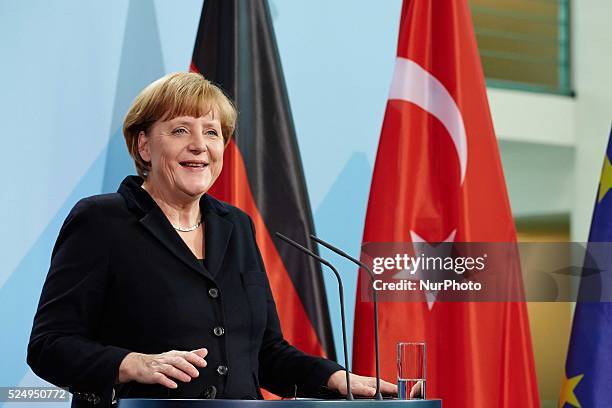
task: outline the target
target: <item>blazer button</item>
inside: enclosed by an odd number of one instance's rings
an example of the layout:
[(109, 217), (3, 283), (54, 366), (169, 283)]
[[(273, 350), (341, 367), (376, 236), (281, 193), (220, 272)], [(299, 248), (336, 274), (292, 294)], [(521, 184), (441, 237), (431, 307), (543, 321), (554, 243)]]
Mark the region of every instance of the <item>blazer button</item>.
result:
[(218, 298), (219, 294), (219, 290), (216, 288), (210, 288), (208, 292), (209, 296), (214, 299)]
[(217, 389), (214, 385), (210, 385), (205, 388), (202, 394), (202, 397), (205, 399), (215, 399), (217, 393)]
[(223, 376), (227, 374), (228, 370), (228, 367), (224, 365), (219, 365), (217, 368), (217, 370), (218, 374)]
[(213, 329), (213, 331), (214, 335), (218, 337), (223, 336), (224, 334), (224, 328), (220, 326), (218, 326)]
[(86, 398), (87, 402), (92, 403), (90, 404), (96, 405), (100, 403), (100, 397), (93, 393), (86, 393), (87, 397)]

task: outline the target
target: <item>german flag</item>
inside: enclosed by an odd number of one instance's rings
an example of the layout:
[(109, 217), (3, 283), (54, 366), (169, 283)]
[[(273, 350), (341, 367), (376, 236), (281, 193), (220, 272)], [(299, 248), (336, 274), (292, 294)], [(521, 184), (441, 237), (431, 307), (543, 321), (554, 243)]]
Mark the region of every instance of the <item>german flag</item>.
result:
[(267, 0), (206, 0), (203, 7), (190, 70), (198, 72), (223, 89), (236, 103), (239, 113), (236, 133), (225, 150), (223, 171), (209, 193), (240, 208), (251, 216), (256, 228), (257, 240), (268, 274), (285, 338), (292, 344), (306, 353), (336, 359), (324, 287), (319, 264), (290, 247), (272, 238), (277, 231), (302, 242), (309, 242), (308, 236), (314, 229), (296, 136)]

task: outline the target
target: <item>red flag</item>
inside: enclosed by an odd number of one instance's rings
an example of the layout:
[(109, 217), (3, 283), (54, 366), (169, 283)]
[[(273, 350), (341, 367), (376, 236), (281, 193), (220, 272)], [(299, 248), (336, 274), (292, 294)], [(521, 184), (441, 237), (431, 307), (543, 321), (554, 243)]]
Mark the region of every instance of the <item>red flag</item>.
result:
[[(369, 199), (363, 242), (516, 242), (516, 236), (487, 100), (485, 84), (468, 7), (466, 1), (403, 0), (396, 64), (379, 144)], [(453, 303), (434, 302), (408, 303), (391, 302), (380, 304), (381, 374), (389, 381), (396, 381), (396, 344), (400, 341), (425, 341), (427, 345), (427, 398), (443, 398), (445, 407), (538, 407), (539, 403), (526, 306), (522, 303)], [(373, 375), (374, 371), (372, 327), (372, 304), (360, 298), (362, 285), (369, 284), (360, 277), (357, 294), (353, 356), (353, 368), (357, 373)], [(519, 268), (507, 272), (515, 274), (515, 286), (522, 288)]]
[(293, 345), (307, 353), (336, 359), (320, 264), (283, 243), (273, 239), (275, 232), (279, 231), (301, 242), (309, 242), (309, 234), (315, 232), (294, 128), (267, 0), (206, 0), (203, 7), (190, 70), (200, 73), (223, 89), (236, 103), (239, 113), (236, 133), (224, 151), (224, 170), (209, 193), (240, 208), (251, 216), (256, 229), (257, 241), (269, 278), (284, 336)]

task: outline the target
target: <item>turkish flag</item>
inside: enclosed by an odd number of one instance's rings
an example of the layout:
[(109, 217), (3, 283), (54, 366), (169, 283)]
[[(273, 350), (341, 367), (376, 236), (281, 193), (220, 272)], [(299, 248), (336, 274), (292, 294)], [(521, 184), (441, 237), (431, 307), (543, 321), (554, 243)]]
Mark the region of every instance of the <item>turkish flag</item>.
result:
[[(516, 242), (516, 235), (487, 100), (485, 84), (467, 1), (403, 0), (396, 64), (379, 144), (369, 199), (363, 243), (385, 242)], [(441, 302), (434, 297), (422, 302), (385, 302), (380, 305), (381, 374), (388, 381), (396, 381), (396, 344), (401, 341), (424, 341), (427, 345), (427, 398), (442, 398), (446, 407), (537, 407), (539, 402), (526, 305), (520, 302)], [(360, 274), (356, 307), (353, 355), (353, 370), (360, 374), (374, 375), (372, 303), (358, 295), (369, 282)], [(508, 266), (509, 290), (523, 291), (519, 264), (512, 264)]]

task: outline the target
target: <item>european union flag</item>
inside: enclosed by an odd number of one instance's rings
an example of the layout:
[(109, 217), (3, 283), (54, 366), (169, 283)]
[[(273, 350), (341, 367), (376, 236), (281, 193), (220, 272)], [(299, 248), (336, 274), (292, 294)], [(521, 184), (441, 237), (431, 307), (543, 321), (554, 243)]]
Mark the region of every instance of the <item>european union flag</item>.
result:
[[(559, 407), (612, 407), (612, 303), (604, 302), (578, 302), (576, 306), (566, 364), (566, 371), (561, 391)], [(589, 244), (600, 242), (612, 242), (612, 135), (611, 131), (603, 166), (589, 237)], [(612, 267), (612, 251), (597, 251), (596, 260), (599, 270), (606, 273), (600, 273), (602, 291), (610, 291), (612, 283), (608, 280)]]

